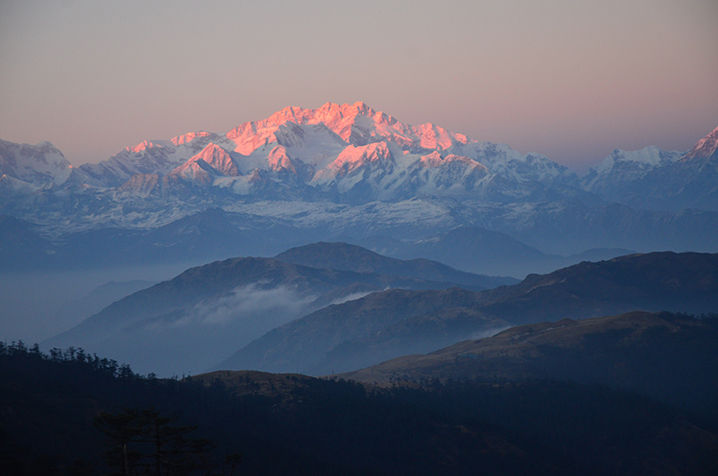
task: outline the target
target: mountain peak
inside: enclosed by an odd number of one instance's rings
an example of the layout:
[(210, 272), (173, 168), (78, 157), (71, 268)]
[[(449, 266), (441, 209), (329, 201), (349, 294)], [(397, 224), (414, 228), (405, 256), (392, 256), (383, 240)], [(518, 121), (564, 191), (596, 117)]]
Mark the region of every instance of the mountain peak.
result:
[(371, 111), (373, 112), (373, 109), (368, 106), (367, 104), (362, 101), (358, 101), (352, 106), (354, 107), (358, 110), (362, 112), (366, 112)]
[[(172, 177), (193, 181), (196, 176), (222, 194), (273, 199), (298, 198), (349, 201), (353, 203), (401, 200), (422, 196), (450, 197), (454, 199), (483, 199), (494, 202), (551, 201), (570, 197), (594, 203), (597, 198), (630, 202), (638, 194), (630, 183), (648, 180), (655, 169), (666, 168), (684, 156), (684, 152), (660, 150), (654, 146), (631, 152), (616, 150), (581, 181), (564, 167), (538, 154), (522, 154), (505, 145), (477, 141), (430, 123), (415, 125), (404, 123), (362, 101), (340, 104), (328, 102), (315, 109), (288, 106), (263, 119), (243, 123), (223, 136), (206, 132), (191, 132), (168, 140), (146, 141), (121, 151), (100, 164), (85, 164), (76, 171), (72, 182), (65, 185), (71, 169), (68, 164), (54, 184), (66, 188), (81, 183), (91, 187), (116, 188), (136, 174), (157, 174), (163, 177), (177, 171)], [(25, 171), (10, 166), (8, 154), (0, 172), (21, 180), (28, 178), (36, 185), (48, 184), (54, 178), (55, 170), (39, 162)], [(686, 158), (714, 155), (718, 142), (718, 129), (699, 143)], [(680, 183), (692, 180), (706, 163), (685, 161), (691, 170)], [(714, 198), (707, 197), (708, 205), (691, 200), (699, 207), (712, 206)]]
[[(633, 151), (628, 151), (616, 149), (598, 165), (594, 167), (599, 173), (607, 171), (614, 167), (615, 164), (621, 162), (631, 162), (653, 166), (657, 166), (666, 161), (663, 156), (668, 152), (662, 150), (655, 146), (648, 146), (641, 149)], [(671, 162), (677, 160), (677, 157), (672, 157), (667, 161)]]
[(268, 156), (268, 161), (270, 169), (275, 170), (273, 171), (288, 170), (297, 173), (293, 163), (288, 155), (284, 146), (278, 145), (273, 148), (270, 152)]
[(366, 115), (370, 116), (376, 114), (375, 110), (362, 101), (358, 101), (353, 104), (339, 104), (328, 102), (317, 109), (312, 111), (318, 116), (323, 117), (336, 115), (347, 116)]
[(215, 169), (224, 175), (231, 176), (235, 176), (239, 175), (238, 169), (231, 157), (224, 149), (214, 143), (210, 143), (200, 152), (191, 158), (188, 163), (200, 160), (202, 160)]
[[(35, 145), (14, 143), (0, 140), (0, 176), (6, 175), (11, 178), (37, 186), (61, 185), (66, 182), (72, 173), (72, 167), (60, 150), (47, 141), (40, 142)], [(19, 187), (29, 191), (29, 187)]]
[(335, 161), (330, 164), (329, 168), (333, 170), (341, 171), (341, 175), (347, 174), (362, 166), (383, 161), (391, 160), (391, 153), (386, 142), (376, 142), (363, 146), (356, 146), (350, 145), (341, 152)]
[(157, 147), (161, 147), (148, 140), (145, 140), (139, 144), (132, 146), (126, 148), (127, 151), (136, 153), (140, 153), (145, 150), (148, 149)]
[(714, 155), (718, 149), (718, 127), (709, 134), (697, 142), (695, 146), (686, 154), (685, 159), (704, 158), (706, 159)]
[(278, 126), (284, 123), (289, 122), (301, 123), (308, 114), (312, 112), (311, 110), (304, 109), (300, 107), (292, 106), (288, 106), (271, 115), (266, 121), (269, 124)]
[(194, 132), (188, 133), (172, 138), (171, 141), (175, 146), (186, 144), (192, 141), (198, 137), (209, 137), (210, 133), (202, 131), (198, 132)]
[(357, 116), (366, 116), (370, 117), (385, 114), (376, 111), (363, 102), (359, 101), (353, 104), (337, 104), (329, 102), (316, 109), (307, 109), (295, 106), (288, 106), (276, 112), (264, 121), (258, 121), (271, 125), (278, 126), (287, 122), (291, 122), (299, 124), (314, 124), (331, 122), (335, 122), (340, 119), (349, 118), (353, 118)]

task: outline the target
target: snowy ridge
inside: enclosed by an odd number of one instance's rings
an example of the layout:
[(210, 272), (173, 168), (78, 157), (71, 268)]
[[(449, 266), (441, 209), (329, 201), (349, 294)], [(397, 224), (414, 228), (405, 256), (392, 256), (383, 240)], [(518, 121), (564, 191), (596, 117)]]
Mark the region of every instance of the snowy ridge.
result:
[(286, 107), (264, 120), (245, 123), (228, 133), (227, 137), (237, 144), (235, 151), (247, 155), (263, 144), (278, 139), (274, 135), (282, 124), (291, 123), (299, 125), (323, 125), (333, 132), (347, 144), (359, 146), (384, 140), (388, 140), (400, 146), (405, 150), (432, 149), (444, 150), (456, 143), (467, 143), (468, 139), (464, 135), (451, 133), (442, 128), (429, 124), (413, 127), (398, 121), (391, 116), (371, 108), (362, 102), (358, 102), (352, 105), (347, 104), (341, 105), (328, 103), (317, 109), (305, 109), (297, 107)]
[(30, 195), (40, 189), (40, 187), (28, 182), (20, 180), (12, 176), (4, 174), (0, 178), (0, 196), (5, 196), (12, 197), (17, 196)]
[(636, 151), (625, 151), (616, 149), (598, 165), (591, 168), (581, 181), (584, 188), (589, 191), (601, 193), (607, 192), (621, 184), (644, 178), (647, 174), (658, 168), (664, 167), (678, 161), (685, 153), (678, 151), (664, 151), (652, 145)]
[(622, 203), (636, 208), (658, 210), (678, 210), (690, 208), (718, 211), (718, 128), (700, 140), (688, 153), (676, 151), (664, 151), (652, 146), (630, 152), (616, 150), (599, 165), (591, 169), (581, 181), (585, 190), (596, 194), (605, 200)]
[[(317, 109), (287, 107), (263, 120), (247, 122), (223, 135), (201, 132), (185, 134), (166, 141), (147, 141), (124, 150), (102, 163), (80, 167), (88, 177), (87, 184), (98, 187), (117, 187), (129, 181), (135, 175), (157, 175), (163, 177), (163, 186), (171, 187), (203, 187), (244, 197), (347, 200), (358, 204), (376, 200), (403, 200), (419, 194), (509, 201), (556, 196), (555, 188), (578, 187), (578, 178), (563, 167), (538, 154), (523, 155), (504, 145), (475, 141), (432, 124), (413, 126), (404, 123), (361, 102), (352, 105), (328, 103)], [(143, 183), (141, 195), (146, 193), (146, 182), (134, 179), (133, 184)]]
[[(73, 168), (61, 152), (49, 142), (42, 142), (36, 145), (20, 144), (0, 140), (0, 176), (6, 176), (36, 186), (59, 186), (66, 182), (72, 174)], [(20, 184), (14, 186), (27, 189)]]
[(699, 141), (697, 143), (685, 156), (685, 160), (690, 160), (698, 158), (708, 159), (714, 156), (718, 148), (718, 127), (705, 137)]
[[(455, 196), (482, 196), (511, 201), (532, 194), (538, 189), (559, 186), (578, 186), (578, 178), (565, 168), (540, 155), (532, 154), (524, 155), (512, 150), (508, 146), (469, 140), (465, 135), (453, 133), (433, 124), (409, 126), (382, 112), (376, 111), (359, 101), (352, 105), (326, 104), (320, 108), (311, 110), (294, 107), (285, 108), (264, 120), (246, 123), (226, 134), (236, 145), (234, 151), (243, 154), (244, 169), (254, 168), (276, 170), (276, 158), (267, 160), (268, 154), (277, 154), (277, 147), (282, 146), (282, 160), (287, 171), (292, 169), (310, 186), (327, 193), (337, 193), (355, 201), (406, 199), (418, 194)], [(525, 183), (533, 183), (530, 192), (520, 190)], [(244, 187), (245, 193), (252, 193), (250, 188)]]
[(84, 164), (78, 168), (88, 176), (87, 183), (94, 186), (103, 187), (116, 187), (127, 181), (135, 174), (155, 174), (166, 175), (200, 152), (209, 144), (229, 146), (228, 141), (223, 136), (202, 132), (185, 134), (166, 141), (162, 140), (145, 141), (133, 147), (128, 147), (106, 160), (97, 164)]
[[(687, 154), (650, 147), (631, 152), (616, 150), (582, 179), (541, 154), (522, 154), (506, 145), (473, 140), (430, 123), (413, 126), (359, 102), (343, 105), (328, 103), (316, 109), (287, 107), (262, 120), (246, 122), (225, 134), (192, 132), (166, 140), (145, 141), (121, 151), (103, 162), (72, 168), (57, 149), (47, 142), (32, 146), (0, 142), (0, 200), (0, 211), (39, 220), (47, 213), (71, 216), (79, 213), (92, 222), (149, 224), (158, 216), (180, 216), (207, 208), (220, 207), (226, 209), (236, 202), (282, 201), (287, 202), (327, 202), (355, 205), (412, 200), (418, 197), (504, 204), (556, 203), (571, 199), (594, 207), (615, 201), (637, 207), (718, 209), (718, 191), (712, 177), (716, 170), (717, 129), (703, 139)], [(667, 193), (680, 198), (673, 204)], [(53, 212), (43, 206), (51, 202)]]
[(169, 177), (176, 177), (188, 181), (192, 181), (205, 185), (214, 183), (214, 177), (225, 176), (236, 176), (240, 174), (234, 161), (226, 151), (214, 143), (210, 143), (199, 153), (191, 158), (182, 165), (174, 169), (169, 175)]

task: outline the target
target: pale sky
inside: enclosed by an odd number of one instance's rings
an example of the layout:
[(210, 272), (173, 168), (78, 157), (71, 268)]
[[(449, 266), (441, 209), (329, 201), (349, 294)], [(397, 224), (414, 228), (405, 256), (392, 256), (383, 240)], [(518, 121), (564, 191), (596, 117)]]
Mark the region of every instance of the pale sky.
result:
[(288, 105), (314, 109), (327, 102), (348, 103), (362, 101), (409, 124), (434, 123), (476, 139), (505, 143), (522, 152), (538, 152), (581, 173), (617, 148), (633, 150), (652, 144), (665, 149), (687, 149), (718, 125), (718, 2), (714, 0), (521, 0), (363, 1), (91, 0), (0, 0), (0, 139), (31, 144), (49, 139), (74, 165), (104, 160), (123, 148), (148, 139), (167, 139), (187, 132), (203, 130), (223, 133), (246, 121), (261, 119)]

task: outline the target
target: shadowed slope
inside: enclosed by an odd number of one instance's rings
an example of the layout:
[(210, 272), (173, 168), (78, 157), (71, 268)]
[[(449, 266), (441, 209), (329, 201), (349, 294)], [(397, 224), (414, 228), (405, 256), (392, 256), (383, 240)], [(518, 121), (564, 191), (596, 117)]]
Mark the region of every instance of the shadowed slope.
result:
[(516, 284), (517, 280), (510, 278), (492, 277), (459, 271), (441, 263), (425, 259), (402, 260), (388, 257), (382, 255), (358, 246), (345, 243), (328, 243), (320, 242), (288, 250), (276, 256), (275, 259), (290, 263), (318, 268), (328, 268), (366, 273), (374, 273), (397, 276), (411, 277), (435, 281), (450, 282), (459, 285), (469, 285), (475, 290), (491, 288), (501, 285)]
[(453, 286), (449, 283), (428, 281), (420, 279), (301, 266), (268, 258), (235, 258), (189, 269), (173, 279), (138, 292), (114, 303), (70, 330), (43, 343), (47, 347), (82, 347), (89, 351), (104, 352), (113, 358), (129, 362), (138, 369), (168, 375), (202, 371), (268, 331), (332, 302), (342, 302), (367, 293), (389, 288), (440, 289)]
[(390, 291), (374, 294), (352, 302), (329, 307), (292, 322), (261, 337), (221, 364), (220, 368), (247, 368), (276, 371), (301, 371), (316, 375), (356, 369), (409, 353), (431, 352), (447, 345), (513, 325), (570, 318), (582, 319), (639, 310), (652, 311), (664, 310), (697, 313), (718, 311), (718, 255), (691, 253), (651, 253), (621, 257), (598, 263), (585, 262), (545, 275), (531, 275), (519, 284), (476, 293), (459, 290), (435, 291)]
[(585, 384), (603, 384), (635, 391), (716, 417), (715, 396), (718, 392), (718, 320), (714, 318), (700, 319), (668, 313), (634, 312), (620, 315), (581, 320), (564, 319), (553, 323), (545, 322), (514, 327), (489, 338), (461, 342), (429, 354), (405, 356), (340, 376), (358, 381), (387, 383), (398, 380), (449, 379), (467, 380), (500, 378), (514, 380), (547, 378), (574, 381)]

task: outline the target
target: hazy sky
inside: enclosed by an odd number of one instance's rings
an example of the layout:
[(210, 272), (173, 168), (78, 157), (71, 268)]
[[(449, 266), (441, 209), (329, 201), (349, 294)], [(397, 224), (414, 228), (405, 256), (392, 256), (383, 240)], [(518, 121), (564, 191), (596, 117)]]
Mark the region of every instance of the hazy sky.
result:
[(316, 108), (327, 102), (352, 103), (360, 100), (409, 124), (432, 122), (475, 139), (506, 143), (522, 152), (538, 152), (581, 172), (617, 148), (635, 149), (652, 144), (668, 149), (686, 149), (718, 125), (718, 3), (714, 0), (470, 0), (414, 1), (266, 0), (261, 1), (103, 0), (0, 0), (0, 139), (18, 142), (53, 141), (73, 164), (102, 161), (124, 147), (149, 139), (165, 139), (197, 129), (223, 133), (246, 121), (264, 118), (287, 105)]

